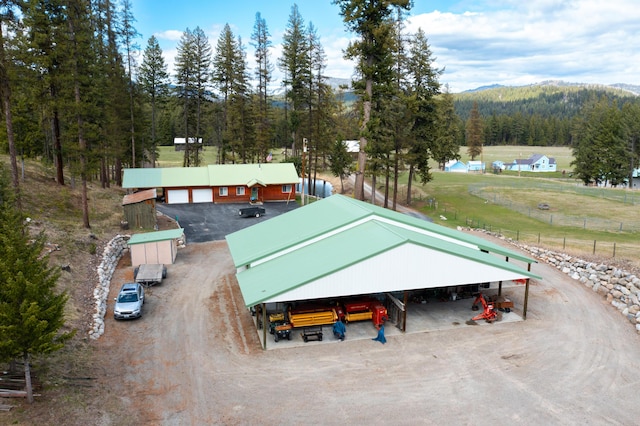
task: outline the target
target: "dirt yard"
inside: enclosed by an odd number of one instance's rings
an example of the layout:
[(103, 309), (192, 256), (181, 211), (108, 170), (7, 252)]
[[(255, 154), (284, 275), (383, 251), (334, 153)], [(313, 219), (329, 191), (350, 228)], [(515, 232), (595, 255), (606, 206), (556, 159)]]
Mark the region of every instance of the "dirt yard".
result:
[[(547, 265), (534, 265), (534, 271), (545, 279), (532, 285), (527, 321), (390, 337), (386, 345), (367, 340), (311, 345), (300, 348), (262, 351), (249, 312), (245, 309), (234, 275), (235, 271), (225, 242), (191, 244), (179, 252), (176, 265), (170, 265), (168, 278), (160, 285), (149, 289), (143, 319), (117, 323), (108, 315), (105, 334), (95, 343), (100, 360), (111, 374), (100, 384), (110, 396), (117, 395), (128, 413), (121, 418), (103, 413), (100, 424), (202, 425), (207, 424), (419, 424), (636, 424), (640, 414), (637, 391), (640, 381), (640, 337), (616, 310), (594, 293)], [(111, 301), (122, 280), (130, 279), (131, 269), (125, 256), (113, 279)]]

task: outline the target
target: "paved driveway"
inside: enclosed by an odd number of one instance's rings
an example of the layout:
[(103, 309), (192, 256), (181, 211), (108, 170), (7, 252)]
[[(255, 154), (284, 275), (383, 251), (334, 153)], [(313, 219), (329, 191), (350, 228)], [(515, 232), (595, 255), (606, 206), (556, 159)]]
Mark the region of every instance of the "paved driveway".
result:
[(157, 210), (178, 221), (180, 227), (184, 228), (187, 243), (198, 243), (225, 239), (226, 235), (264, 221), (299, 207), (295, 202), (275, 202), (263, 204), (267, 214), (260, 217), (240, 218), (237, 211), (243, 207), (248, 207), (248, 203), (236, 204), (221, 204), (205, 203), (183, 204), (157, 204)]

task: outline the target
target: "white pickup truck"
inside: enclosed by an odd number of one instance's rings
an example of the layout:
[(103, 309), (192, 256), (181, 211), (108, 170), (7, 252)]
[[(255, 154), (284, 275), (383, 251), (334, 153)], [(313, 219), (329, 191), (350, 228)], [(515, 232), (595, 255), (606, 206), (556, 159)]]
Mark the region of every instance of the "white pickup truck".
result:
[(161, 283), (163, 279), (167, 277), (167, 269), (165, 265), (161, 264), (142, 264), (134, 269), (134, 278), (136, 282), (146, 287)]

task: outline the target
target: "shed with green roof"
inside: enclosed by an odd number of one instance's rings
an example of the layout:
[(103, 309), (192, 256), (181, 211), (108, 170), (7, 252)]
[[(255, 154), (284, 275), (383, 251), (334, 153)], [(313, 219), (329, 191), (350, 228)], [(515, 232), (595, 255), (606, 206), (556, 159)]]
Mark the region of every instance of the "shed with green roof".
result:
[(138, 266), (142, 264), (173, 264), (176, 258), (179, 241), (184, 239), (184, 229), (181, 228), (137, 234), (132, 235), (128, 242), (131, 255), (132, 266)]

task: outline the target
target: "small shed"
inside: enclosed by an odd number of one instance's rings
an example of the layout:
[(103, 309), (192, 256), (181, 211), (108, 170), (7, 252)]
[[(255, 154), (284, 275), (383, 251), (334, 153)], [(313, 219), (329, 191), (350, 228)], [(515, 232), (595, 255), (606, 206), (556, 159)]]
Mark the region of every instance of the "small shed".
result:
[(139, 228), (151, 229), (155, 228), (157, 221), (156, 204), (157, 192), (154, 188), (125, 195), (122, 202), (125, 220), (130, 228), (136, 229)]
[[(187, 140), (186, 138), (174, 138), (174, 147), (175, 151), (184, 151), (186, 146)], [(192, 138), (188, 138), (188, 143), (196, 146), (198, 150), (202, 150), (202, 138), (197, 138), (190, 137)]]
[(173, 229), (132, 235), (128, 242), (130, 250), (132, 266), (136, 267), (142, 264), (173, 264), (177, 254), (178, 240), (184, 238), (184, 228)]
[(467, 173), (468, 169), (465, 163), (459, 160), (449, 160), (445, 165), (444, 170), (446, 172), (450, 172)]
[(484, 162), (483, 162), (475, 160), (474, 161), (470, 161), (467, 163), (468, 171), (471, 172), (483, 172), (483, 174), (485, 170), (485, 166)]

